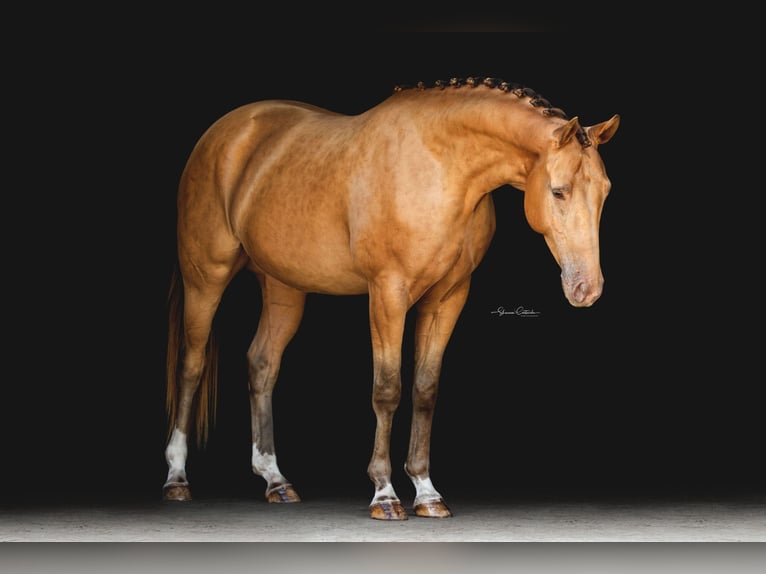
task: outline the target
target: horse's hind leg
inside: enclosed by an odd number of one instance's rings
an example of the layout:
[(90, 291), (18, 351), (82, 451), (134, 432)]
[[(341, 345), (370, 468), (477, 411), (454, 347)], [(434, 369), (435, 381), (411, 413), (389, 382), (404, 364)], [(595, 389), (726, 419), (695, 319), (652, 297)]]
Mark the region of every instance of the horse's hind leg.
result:
[(405, 469), (417, 490), (413, 506), (416, 516), (443, 518), (453, 516), (439, 492), (434, 488), (430, 476), (430, 445), (432, 425), (443, 355), (457, 320), (466, 300), (469, 289), (469, 279), (450, 290), (436, 289), (429, 293), (418, 305), (418, 315), (416, 325), (416, 360), (412, 398), (413, 410), (410, 443)]
[[(189, 259), (181, 259), (179, 269), (181, 279), (174, 284), (177, 289), (183, 288), (183, 314), (179, 319), (182, 325), (182, 340), (176, 343), (181, 349), (181, 361), (177, 385), (178, 392), (173, 391), (175, 405), (172, 432), (165, 451), (165, 456), (168, 466), (168, 475), (162, 490), (164, 500), (183, 501), (192, 499), (186, 472), (188, 441), (193, 421), (192, 412), (203, 376), (215, 377), (214, 373), (208, 372), (215, 367), (207, 350), (213, 319), (224, 291), (231, 279), (242, 266), (244, 262), (237, 251), (233, 251), (229, 260), (204, 269), (197, 263), (191, 263)], [(198, 421), (207, 421), (205, 397), (198, 397), (199, 408)], [(198, 436), (200, 444), (204, 443), (207, 422), (198, 425)]]
[(254, 473), (264, 478), (267, 484), (266, 497), (269, 502), (283, 503), (300, 502), (300, 497), (278, 468), (275, 451), (272, 411), (272, 395), (280, 367), (283, 351), (296, 332), (301, 321), (305, 302), (305, 293), (290, 287), (268, 276), (258, 274), (262, 292), (263, 304), (257, 331), (248, 351), (249, 378), (252, 430), (252, 468)]

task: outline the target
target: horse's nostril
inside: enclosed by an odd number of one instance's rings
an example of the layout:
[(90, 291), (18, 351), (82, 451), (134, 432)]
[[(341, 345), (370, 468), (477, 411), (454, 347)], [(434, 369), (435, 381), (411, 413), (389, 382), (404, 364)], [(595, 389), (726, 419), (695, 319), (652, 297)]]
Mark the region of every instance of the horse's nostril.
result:
[(579, 305), (589, 305), (596, 301), (601, 295), (601, 287), (584, 281), (576, 285), (572, 293), (574, 301)]
[(574, 299), (578, 303), (583, 303), (587, 298), (590, 290), (587, 283), (583, 282), (577, 284), (573, 292)]

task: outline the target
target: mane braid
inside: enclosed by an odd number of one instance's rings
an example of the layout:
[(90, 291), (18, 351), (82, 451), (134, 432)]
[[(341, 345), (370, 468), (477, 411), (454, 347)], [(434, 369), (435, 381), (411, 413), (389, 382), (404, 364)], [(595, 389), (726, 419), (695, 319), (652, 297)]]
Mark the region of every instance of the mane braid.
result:
[[(550, 117), (557, 117), (567, 120), (571, 118), (561, 109), (553, 106), (548, 100), (532, 89), (514, 82), (507, 82), (497, 78), (472, 76), (467, 78), (452, 77), (447, 81), (437, 79), (431, 87), (420, 81), (414, 86), (410, 85), (395, 85), (394, 93), (413, 89), (420, 91), (436, 88), (442, 90), (449, 88), (457, 89), (466, 86), (472, 88), (481, 85), (513, 94), (519, 98), (528, 97), (532, 107), (541, 108), (542, 115)], [(581, 125), (576, 132), (576, 138), (583, 148), (593, 145), (584, 129)]]

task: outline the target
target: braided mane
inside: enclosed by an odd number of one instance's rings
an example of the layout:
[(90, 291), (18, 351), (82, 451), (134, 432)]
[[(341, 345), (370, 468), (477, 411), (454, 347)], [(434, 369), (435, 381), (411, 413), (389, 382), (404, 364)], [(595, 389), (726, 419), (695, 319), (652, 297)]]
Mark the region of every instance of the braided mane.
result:
[[(463, 86), (475, 87), (481, 85), (513, 94), (519, 98), (528, 97), (530, 103), (533, 107), (540, 108), (544, 116), (558, 117), (567, 120), (571, 119), (562, 109), (552, 106), (548, 100), (532, 89), (523, 85), (513, 82), (507, 82), (497, 78), (487, 77), (475, 77), (461, 78), (453, 77), (449, 81), (437, 80), (431, 87), (420, 81), (415, 85), (395, 85), (393, 92), (399, 92), (411, 89), (419, 90), (434, 89), (459, 88)], [(581, 125), (577, 130), (576, 137), (583, 148), (593, 145), (584, 129)]]

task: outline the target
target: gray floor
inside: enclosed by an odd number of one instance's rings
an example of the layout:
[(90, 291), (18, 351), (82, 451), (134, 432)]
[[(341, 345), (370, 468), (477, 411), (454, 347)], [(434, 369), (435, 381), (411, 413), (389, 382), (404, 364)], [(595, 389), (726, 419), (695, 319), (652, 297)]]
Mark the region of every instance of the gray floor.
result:
[(644, 572), (758, 574), (766, 573), (766, 497), (744, 500), (537, 500), (493, 502), (459, 498), (450, 502), (455, 517), (439, 520), (411, 517), (405, 522), (381, 522), (368, 518), (365, 498), (315, 497), (294, 505), (277, 505), (250, 499), (199, 499), (187, 503), (71, 504), (21, 509), (0, 508), (0, 574), (120, 574), (124, 573), (201, 574), (243, 573), (372, 574), (411, 573), (463, 574), (523, 572), (527, 573), (606, 574)]
[(5, 510), (0, 514), (0, 541), (9, 542), (766, 542), (766, 498), (744, 500), (668, 501), (635, 500), (517, 501), (496, 502), (460, 499), (449, 502), (455, 516), (447, 519), (426, 519), (413, 516), (402, 522), (376, 521), (367, 516), (367, 499), (346, 499), (319, 497), (296, 504), (279, 505), (251, 499), (198, 500), (182, 503), (167, 502), (103, 505), (88, 504)]

